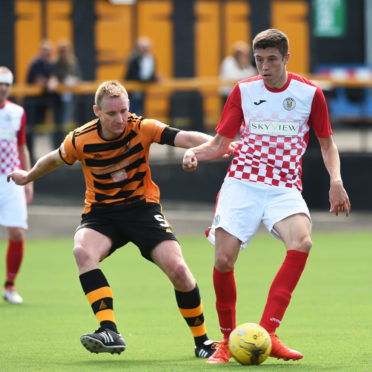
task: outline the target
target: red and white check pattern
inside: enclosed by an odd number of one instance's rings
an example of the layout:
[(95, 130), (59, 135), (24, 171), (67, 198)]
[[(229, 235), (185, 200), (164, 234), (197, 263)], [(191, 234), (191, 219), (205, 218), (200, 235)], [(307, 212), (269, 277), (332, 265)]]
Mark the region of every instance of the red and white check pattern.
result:
[[(0, 174), (5, 175), (21, 167), (18, 148), (19, 142), (19, 132), (24, 129), (25, 122), (24, 109), (20, 106), (9, 101), (6, 101), (4, 105), (0, 109)], [(22, 136), (23, 140), (24, 136)]]
[(269, 89), (260, 77), (256, 77), (237, 83), (229, 97), (216, 131), (220, 134), (229, 138), (234, 138), (240, 129), (241, 135), (241, 145), (236, 149), (226, 177), (231, 177), (241, 180), (248, 180), (254, 182), (261, 182), (269, 185), (292, 188), (302, 191), (301, 175), (302, 171), (302, 157), (305, 152), (308, 142), (310, 126), (313, 127), (317, 136), (325, 138), (332, 134), (325, 98), (319, 87), (298, 75), (289, 72), (286, 86), (278, 90)]
[(18, 148), (16, 139), (10, 140), (12, 141), (6, 140), (0, 140), (0, 172), (2, 175), (6, 175), (16, 169), (20, 169), (20, 162), (18, 154)]
[(292, 187), (302, 190), (301, 173), (301, 158), (306, 149), (307, 143), (303, 141), (298, 141), (296, 137), (279, 137), (267, 136), (252, 135), (241, 138), (242, 143), (230, 165), (227, 175), (229, 177), (263, 183), (275, 186)]

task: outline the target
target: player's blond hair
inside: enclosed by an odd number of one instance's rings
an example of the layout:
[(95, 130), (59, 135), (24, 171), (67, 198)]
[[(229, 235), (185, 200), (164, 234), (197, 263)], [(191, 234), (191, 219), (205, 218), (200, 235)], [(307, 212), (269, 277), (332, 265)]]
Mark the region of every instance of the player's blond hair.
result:
[(95, 105), (100, 109), (101, 107), (101, 103), (104, 96), (114, 98), (124, 96), (128, 99), (128, 94), (126, 90), (123, 85), (119, 82), (115, 80), (109, 80), (111, 81), (106, 81), (102, 83), (101, 83), (96, 92), (95, 97)]
[(283, 57), (287, 55), (289, 51), (289, 41), (287, 35), (281, 31), (276, 29), (267, 29), (257, 34), (253, 40), (252, 45), (253, 52), (255, 53), (257, 49), (276, 48), (280, 53)]

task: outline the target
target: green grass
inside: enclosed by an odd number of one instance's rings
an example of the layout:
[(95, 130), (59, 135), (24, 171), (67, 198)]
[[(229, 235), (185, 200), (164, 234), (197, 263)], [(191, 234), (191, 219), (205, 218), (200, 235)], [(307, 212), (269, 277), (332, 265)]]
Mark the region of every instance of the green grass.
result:
[[(270, 358), (260, 366), (243, 367), (233, 361), (225, 365), (211, 366), (193, 356), (193, 344), (190, 332), (178, 311), (171, 284), (156, 266), (142, 259), (137, 249), (132, 245), (122, 248), (104, 262), (101, 266), (114, 291), (114, 303), (118, 325), (127, 343), (127, 349), (122, 355), (90, 354), (80, 345), (79, 336), (97, 328), (96, 320), (81, 289), (72, 253), (72, 240), (28, 240), (24, 262), (18, 281), (18, 289), (25, 301), (22, 306), (12, 306), (4, 302), (0, 302), (0, 371), (191, 371), (234, 371), (248, 368), (269, 371), (370, 371), (372, 356), (372, 277), (371, 272), (372, 252), (371, 248), (372, 232), (313, 234), (313, 248), (306, 269), (296, 290), (279, 332), (285, 343), (303, 352), (305, 358), (298, 362), (284, 362)], [(236, 278), (238, 290), (237, 323), (259, 321), (270, 283), (281, 263), (285, 253), (281, 243), (267, 234), (259, 234), (241, 254), (236, 267)], [(185, 257), (198, 282), (202, 294), (209, 337), (220, 340), (212, 281), (213, 247), (202, 237), (182, 237), (181, 241)], [(0, 259), (0, 273), (4, 274), (4, 260)], [(5, 253), (6, 241), (0, 241), (1, 251)]]

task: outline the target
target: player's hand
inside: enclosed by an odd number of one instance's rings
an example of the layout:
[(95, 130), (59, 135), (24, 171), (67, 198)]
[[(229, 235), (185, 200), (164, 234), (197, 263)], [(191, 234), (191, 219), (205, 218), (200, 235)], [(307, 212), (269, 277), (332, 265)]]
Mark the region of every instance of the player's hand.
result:
[(194, 152), (190, 149), (188, 149), (185, 153), (183, 159), (183, 170), (188, 172), (193, 171), (197, 168), (197, 164), (198, 164), (197, 158)]
[(336, 217), (341, 212), (345, 212), (346, 216), (349, 216), (350, 212), (351, 205), (350, 204), (349, 198), (346, 191), (343, 186), (342, 181), (338, 181), (336, 182), (331, 182), (331, 184), (329, 193), (330, 207), (331, 205), (330, 210), (331, 213), (335, 213)]
[(231, 157), (229, 156), (234, 153), (235, 149), (242, 143), (239, 141), (235, 141), (230, 143), (227, 151), (222, 157), (225, 158)]
[(7, 179), (7, 180), (9, 183), (11, 179), (12, 180), (18, 185), (25, 185), (29, 182), (28, 177), (28, 172), (24, 170), (17, 170), (8, 174)]

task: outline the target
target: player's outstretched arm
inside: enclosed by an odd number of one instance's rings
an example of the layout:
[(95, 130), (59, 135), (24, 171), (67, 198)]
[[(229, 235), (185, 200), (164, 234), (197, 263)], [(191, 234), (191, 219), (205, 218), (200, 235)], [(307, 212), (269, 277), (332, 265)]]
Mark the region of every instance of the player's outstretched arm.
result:
[(182, 130), (177, 133), (177, 134), (174, 140), (174, 146), (187, 149), (198, 146), (209, 141), (213, 139), (213, 137), (207, 134), (201, 132), (193, 131), (188, 131)]
[(202, 144), (196, 147), (191, 148), (186, 151), (183, 158), (183, 169), (186, 171), (194, 171), (197, 167), (198, 161), (206, 161), (216, 159), (231, 153), (235, 148), (237, 144), (232, 145), (231, 139), (218, 134), (209, 141)]
[(17, 170), (9, 173), (7, 177), (7, 181), (13, 180), (17, 185), (25, 185), (46, 174), (50, 172), (58, 167), (64, 163), (60, 157), (58, 148), (40, 158), (32, 168), (32, 169), (28, 171), (24, 170)]
[(330, 187), (329, 194), (330, 208), (330, 212), (338, 216), (339, 212), (345, 211), (346, 216), (349, 216), (351, 206), (348, 195), (345, 189), (344, 189), (340, 171), (340, 160), (338, 150), (336, 145), (333, 140), (332, 136), (328, 138), (318, 138), (321, 148), (322, 155), (324, 163), (328, 172), (330, 176)]

